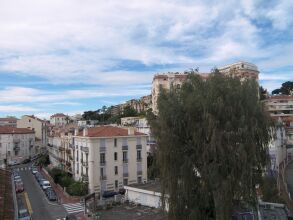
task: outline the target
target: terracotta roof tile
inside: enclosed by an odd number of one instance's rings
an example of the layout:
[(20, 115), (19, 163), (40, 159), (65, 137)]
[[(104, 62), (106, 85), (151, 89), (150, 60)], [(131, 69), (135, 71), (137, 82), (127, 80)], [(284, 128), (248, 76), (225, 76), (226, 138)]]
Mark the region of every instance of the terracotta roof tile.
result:
[(293, 100), (293, 96), (285, 95), (273, 95), (275, 96), (271, 96), (267, 99), (269, 100), (273, 100), (278, 99), (279, 100), (280, 98), (280, 100), (284, 99), (289, 100)]
[[(88, 128), (88, 133), (87, 137), (105, 137), (122, 136), (133, 136), (133, 135), (128, 135), (128, 130), (127, 128), (123, 128), (111, 126), (98, 126), (100, 127)], [(135, 136), (138, 136), (145, 135), (145, 134), (138, 132), (134, 132), (134, 137)], [(83, 136), (83, 131), (81, 131), (78, 136)]]
[(51, 116), (50, 117), (50, 118), (59, 117), (67, 117), (65, 114), (61, 113), (57, 113)]
[(0, 128), (0, 134), (24, 134), (35, 133), (34, 131), (27, 128), (18, 128), (7, 126), (3, 126), (1, 127)]

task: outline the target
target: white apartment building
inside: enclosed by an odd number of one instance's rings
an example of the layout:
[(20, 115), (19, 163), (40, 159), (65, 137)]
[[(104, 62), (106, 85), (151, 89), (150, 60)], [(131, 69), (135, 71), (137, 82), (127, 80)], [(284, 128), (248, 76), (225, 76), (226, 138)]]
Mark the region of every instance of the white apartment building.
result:
[(275, 96), (271, 96), (267, 99), (263, 101), (265, 105), (267, 111), (269, 112), (272, 117), (277, 118), (285, 118), (293, 116), (293, 96), (283, 95), (273, 95)]
[(5, 159), (7, 159), (8, 164), (12, 161), (20, 162), (21, 161), (28, 158), (33, 156), (37, 153), (35, 147), (35, 132), (29, 129), (25, 128), (18, 128), (7, 126), (1, 126), (0, 129), (0, 167), (3, 167)]
[[(187, 79), (188, 74), (186, 73), (168, 73), (166, 74), (155, 74), (153, 78), (152, 85), (152, 109), (154, 114), (158, 114), (158, 110), (157, 101), (159, 95), (160, 89), (161, 88), (168, 90), (173, 86), (179, 89), (181, 86)], [(241, 62), (243, 61), (239, 62), (238, 62), (228, 65), (219, 68), (220, 73), (224, 74), (223, 75), (239, 77), (241, 79), (243, 79), (252, 78), (257, 80), (259, 72), (257, 66), (253, 64), (246, 62)], [(203, 78), (207, 78), (209, 74), (203, 73), (199, 73), (199, 75)]]
[(125, 117), (121, 118), (121, 125), (124, 126), (135, 126), (137, 125), (140, 118), (141, 117)]
[(6, 118), (0, 118), (0, 126), (8, 126), (17, 127), (17, 118), (12, 117), (8, 117)]
[(137, 121), (139, 122), (136, 124), (137, 131), (143, 133), (147, 135), (147, 153), (151, 153), (153, 152), (156, 145), (156, 142), (154, 137), (151, 132), (150, 126), (146, 118), (141, 118)]
[(58, 113), (56, 114), (55, 114), (51, 116), (50, 117), (50, 124), (54, 125), (55, 126), (59, 126), (66, 125), (68, 122), (67, 118), (69, 117), (62, 113)]
[(44, 147), (47, 145), (48, 141), (48, 129), (47, 122), (38, 118), (33, 115), (25, 115), (20, 118), (22, 119), (17, 120), (17, 128), (27, 128), (32, 130), (35, 132), (36, 142), (36, 146), (39, 147)]
[(88, 183), (89, 191), (90, 193), (94, 192), (100, 195), (106, 191), (115, 191), (124, 186), (125, 185), (137, 183), (142, 183), (147, 181), (147, 155), (146, 151), (147, 135), (137, 132), (132, 128), (125, 129), (125, 128), (109, 126), (98, 126), (100, 127), (86, 128), (81, 132), (75, 132), (73, 146), (74, 144), (74, 166), (74, 176), (75, 180), (82, 180)]

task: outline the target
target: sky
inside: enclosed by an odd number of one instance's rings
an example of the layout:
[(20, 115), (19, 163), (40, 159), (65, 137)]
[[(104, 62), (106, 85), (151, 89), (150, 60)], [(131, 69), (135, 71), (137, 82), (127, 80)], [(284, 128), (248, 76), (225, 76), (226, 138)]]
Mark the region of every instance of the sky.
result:
[(104, 105), (109, 106), (125, 102), (130, 99), (150, 94), (153, 74), (174, 71), (182, 72), (191, 68), (199, 67), (200, 72), (208, 72), (214, 67), (218, 67), (242, 60), (256, 64), (260, 72), (260, 84), (270, 91), (279, 87), (284, 81), (293, 81), (293, 0), (227, 0), (223, 1), (209, 0), (102, 0), (0, 0), (0, 117), (11, 115), (19, 117), (25, 114), (33, 114), (42, 118), (47, 118), (54, 113), (61, 112), (71, 115), (89, 110), (96, 110)]

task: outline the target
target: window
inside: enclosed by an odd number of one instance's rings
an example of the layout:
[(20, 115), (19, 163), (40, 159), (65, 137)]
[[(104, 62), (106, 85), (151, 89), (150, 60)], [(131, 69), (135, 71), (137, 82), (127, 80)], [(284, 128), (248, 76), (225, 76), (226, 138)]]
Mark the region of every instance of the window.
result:
[(114, 169), (115, 175), (118, 175), (118, 166), (115, 166)]
[(123, 154), (123, 162), (128, 162), (127, 155), (127, 151), (124, 151)]
[(118, 186), (118, 180), (115, 180), (115, 187), (117, 190)]
[(137, 161), (141, 161), (141, 150), (137, 150)]
[(128, 179), (123, 179), (123, 185), (128, 185)]
[(104, 175), (104, 168), (100, 168), (100, 176), (103, 177)]
[(114, 154), (114, 160), (117, 161), (118, 156), (116, 151)]
[(142, 177), (140, 176), (138, 177), (137, 178), (137, 183), (140, 183), (138, 184), (142, 183)]
[(105, 153), (100, 153), (100, 163), (103, 164), (105, 163)]
[(114, 142), (114, 147), (117, 147), (117, 139), (115, 137)]
[(29, 119), (29, 122), (31, 122), (31, 119)]

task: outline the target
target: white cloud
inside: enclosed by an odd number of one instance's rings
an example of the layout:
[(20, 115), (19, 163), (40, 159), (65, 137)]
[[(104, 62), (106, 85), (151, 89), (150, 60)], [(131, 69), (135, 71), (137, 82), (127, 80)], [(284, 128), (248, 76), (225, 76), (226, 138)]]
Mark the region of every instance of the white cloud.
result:
[(31, 107), (18, 105), (0, 105), (0, 112), (34, 112), (39, 111), (39, 109)]

